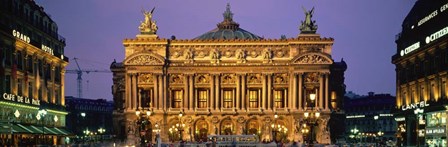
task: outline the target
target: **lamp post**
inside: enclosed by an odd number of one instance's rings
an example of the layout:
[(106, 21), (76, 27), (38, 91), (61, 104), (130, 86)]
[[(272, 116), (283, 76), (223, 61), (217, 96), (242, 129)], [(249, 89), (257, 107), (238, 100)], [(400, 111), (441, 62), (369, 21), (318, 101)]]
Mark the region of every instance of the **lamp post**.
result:
[(356, 144), (356, 139), (358, 135), (359, 130), (355, 127), (353, 130), (352, 128), (350, 132), (353, 134), (355, 141)]
[(314, 143), (314, 126), (316, 125), (317, 121), (320, 116), (320, 112), (316, 111), (317, 112), (311, 111), (311, 113), (309, 112), (305, 112), (304, 115), (306, 123), (310, 126), (310, 132), (312, 133), (308, 134), (311, 136), (307, 139), (309, 139), (309, 143), (312, 144)]
[(384, 135), (384, 131), (383, 133), (381, 130), (377, 133), (379, 145), (381, 145), (382, 139), (381, 137)]
[(37, 120), (39, 120), (37, 121), (42, 120), (42, 142), (45, 143), (44, 141), (45, 139), (44, 134), (45, 136), (44, 123), (44, 118), (47, 113), (47, 110), (45, 109), (40, 109), (37, 114), (36, 117)]
[(179, 114), (179, 123), (177, 124), (176, 125), (178, 132), (179, 130), (180, 136), (179, 134), (180, 138), (181, 143), (183, 140), (182, 131), (183, 133), (183, 127), (185, 127), (185, 124), (182, 123), (182, 117), (183, 115), (182, 110)]
[(151, 115), (151, 112), (148, 108), (145, 113), (141, 113), (146, 110), (140, 111), (137, 109), (136, 113), (135, 111), (137, 118), (137, 122), (136, 122), (138, 126), (139, 129), (140, 143), (141, 146), (145, 146), (145, 145), (147, 141), (145, 138), (146, 130), (146, 126), (147, 120), (143, 119), (145, 118), (144, 114), (146, 114), (146, 116), (149, 120), (149, 116)]
[(155, 136), (156, 142), (156, 146), (157, 146), (162, 142), (159, 141), (160, 135), (160, 130), (159, 125), (157, 122), (155, 125), (155, 129), (152, 131), (156, 133), (156, 138)]
[(106, 131), (106, 129), (103, 129), (101, 126), (98, 130), (98, 131), (100, 135), (100, 139), (102, 143), (103, 140), (103, 133), (107, 132)]
[(276, 112), (274, 115), (274, 122), (271, 126), (273, 134), (273, 139), (276, 143), (277, 141), (277, 133), (278, 125), (280, 124), (277, 124), (277, 120), (278, 116)]

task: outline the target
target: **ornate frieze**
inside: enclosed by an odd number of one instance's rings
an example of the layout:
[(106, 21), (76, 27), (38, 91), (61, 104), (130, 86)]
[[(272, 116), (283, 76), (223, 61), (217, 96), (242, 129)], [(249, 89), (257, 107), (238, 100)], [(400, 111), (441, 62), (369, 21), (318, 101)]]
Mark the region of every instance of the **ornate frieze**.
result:
[(237, 63), (245, 63), (246, 61), (246, 54), (244, 50), (243, 49), (239, 49), (236, 51), (236, 55)]
[(183, 74), (172, 74), (169, 76), (169, 80), (170, 84), (183, 84), (184, 82), (184, 78)]
[(248, 74), (247, 78), (248, 80), (248, 84), (261, 84), (262, 82), (262, 74), (256, 73), (258, 74)]
[(198, 84), (209, 84), (210, 82), (210, 75), (208, 74), (197, 74), (199, 75), (195, 76), (195, 83)]
[(225, 51), (223, 56), (229, 58), (231, 58), (233, 55), (233, 51), (229, 50)]
[(236, 82), (236, 75), (234, 74), (223, 74), (223, 76), (221, 76), (222, 84), (235, 84)]
[(192, 49), (188, 49), (184, 51), (185, 64), (186, 63), (192, 63), (193, 61), (193, 57), (194, 59), (193, 55), (194, 57), (193, 50)]
[(287, 84), (288, 82), (288, 74), (284, 73), (277, 73), (275, 74), (274, 75), (274, 84)]
[(211, 60), (211, 63), (219, 63), (220, 54), (218, 50), (216, 49), (212, 49), (214, 50), (211, 50), (209, 55)]
[(304, 55), (300, 57), (296, 60), (293, 62), (296, 64), (332, 64), (332, 63), (331, 59), (328, 58), (318, 54), (306, 54), (308, 55)]
[(139, 75), (138, 82), (140, 84), (153, 84), (153, 74), (149, 73), (143, 73)]
[(315, 72), (311, 72), (313, 73), (305, 73), (305, 82), (308, 83), (318, 83), (319, 81), (319, 73)]
[(267, 49), (264, 49), (262, 54), (263, 62), (264, 63), (271, 63), (272, 61), (272, 50), (269, 48), (265, 48)]
[(146, 54), (140, 54), (142, 55), (137, 55), (133, 57), (129, 57), (131, 58), (125, 62), (127, 66), (128, 65), (163, 65), (163, 60), (157, 58), (152, 55)]

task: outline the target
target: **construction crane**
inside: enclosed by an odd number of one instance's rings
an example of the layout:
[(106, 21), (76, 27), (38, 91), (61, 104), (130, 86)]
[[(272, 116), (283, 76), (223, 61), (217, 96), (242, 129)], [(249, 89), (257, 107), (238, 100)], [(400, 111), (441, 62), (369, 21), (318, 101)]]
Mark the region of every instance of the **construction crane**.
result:
[(107, 73), (111, 73), (111, 71), (107, 70), (82, 70), (79, 65), (77, 60), (79, 59), (75, 57), (75, 58), (72, 59), (74, 60), (76, 64), (78, 69), (72, 69), (66, 70), (66, 73), (77, 74), (77, 92), (78, 98), (82, 98), (83, 97), (82, 90), (82, 74), (85, 73), (89, 74), (91, 72)]

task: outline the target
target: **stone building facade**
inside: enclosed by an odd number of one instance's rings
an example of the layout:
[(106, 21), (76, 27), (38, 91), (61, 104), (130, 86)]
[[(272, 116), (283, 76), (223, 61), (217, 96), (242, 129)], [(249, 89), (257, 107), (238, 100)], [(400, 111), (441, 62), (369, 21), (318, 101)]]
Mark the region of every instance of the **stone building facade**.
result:
[(447, 90), (448, 86), (447, 82), (448, 78), (448, 20), (448, 2), (445, 0), (428, 1), (420, 0), (415, 2), (413, 7), (403, 21), (402, 26), (402, 32), (396, 36), (396, 53), (392, 57), (392, 62), (395, 66), (396, 74), (396, 109), (397, 131), (397, 146), (448, 146), (447, 138), (448, 134), (446, 116), (448, 105), (448, 94)]
[[(223, 22), (219, 23), (217, 28), (194, 39), (180, 40), (174, 38), (168, 39), (161, 39), (155, 34), (157, 27), (142, 29), (135, 39), (124, 39), (125, 59), (121, 62), (114, 61), (111, 65), (114, 84), (112, 88), (116, 109), (114, 113), (114, 125), (117, 136), (132, 142), (142, 139), (153, 140), (155, 130), (159, 130), (163, 141), (176, 141), (180, 139), (190, 141), (199, 141), (208, 135), (218, 135), (257, 134), (261, 140), (305, 141), (311, 138), (320, 143), (330, 143), (330, 132), (328, 124), (332, 114), (342, 100), (345, 90), (343, 74), (346, 68), (345, 62), (336, 65), (331, 57), (333, 38), (323, 38), (315, 32), (318, 26), (310, 27), (294, 38), (270, 39), (265, 39), (240, 28), (238, 23), (233, 21), (233, 15), (228, 4)], [(343, 83), (333, 83), (331, 70), (333, 66), (341, 73), (336, 76)], [(301, 133), (305, 129), (303, 124), (310, 124), (314, 133)], [(331, 84), (339, 87), (337, 91), (332, 89)], [(155, 22), (149, 19), (144, 22)], [(303, 22), (305, 27), (310, 24)], [(304, 118), (305, 113), (310, 117)]]
[(0, 100), (0, 125), (2, 129), (0, 131), (0, 146), (24, 146), (32, 144), (49, 145), (58, 145), (66, 143), (65, 136), (70, 135), (65, 128), (65, 118), (67, 114), (65, 107), (64, 88), (65, 68), (68, 63), (68, 58), (64, 55), (65, 39), (58, 34), (58, 26), (44, 10), (44, 8), (38, 5), (35, 1), (23, 0), (0, 0), (0, 93), (2, 97)]

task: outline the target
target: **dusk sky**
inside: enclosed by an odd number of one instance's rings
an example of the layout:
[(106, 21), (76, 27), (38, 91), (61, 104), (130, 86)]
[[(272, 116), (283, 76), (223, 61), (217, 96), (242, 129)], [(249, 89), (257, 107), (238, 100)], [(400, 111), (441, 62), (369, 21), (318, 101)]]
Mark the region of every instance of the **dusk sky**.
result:
[[(324, 37), (334, 38), (332, 57), (335, 61), (340, 61), (343, 57), (348, 66), (345, 76), (345, 82), (348, 91), (352, 91), (359, 94), (365, 95), (370, 91), (377, 93), (389, 93), (395, 96), (395, 68), (391, 61), (391, 56), (396, 53), (395, 35), (401, 32), (401, 23), (414, 4), (416, 0), (80, 0), (36, 0), (59, 26), (59, 34), (66, 38), (65, 55), (70, 58), (70, 63), (66, 69), (76, 69), (76, 63), (72, 59), (77, 56), (81, 69), (108, 70), (111, 62), (115, 59), (120, 62), (124, 60), (124, 48), (121, 40), (128, 38), (134, 38), (139, 33), (138, 26), (144, 19), (141, 9), (149, 10), (156, 7), (153, 17), (157, 22), (159, 29), (157, 33), (160, 38), (170, 38), (173, 34), (178, 39), (191, 39), (215, 28), (217, 23), (223, 20), (222, 14), (225, 10), (226, 3), (230, 3), (234, 18), (241, 28), (267, 39), (279, 39), (281, 35), (285, 35), (289, 38), (295, 38), (299, 33), (298, 27), (304, 18), (302, 6), (308, 9), (315, 7), (313, 20), (316, 20), (318, 27), (317, 33)], [(83, 75), (83, 94), (85, 98), (95, 99), (100, 98), (112, 100), (111, 88), (112, 82), (112, 73), (90, 73)], [(66, 82), (65, 86), (66, 96), (77, 96), (76, 74), (66, 73)]]

